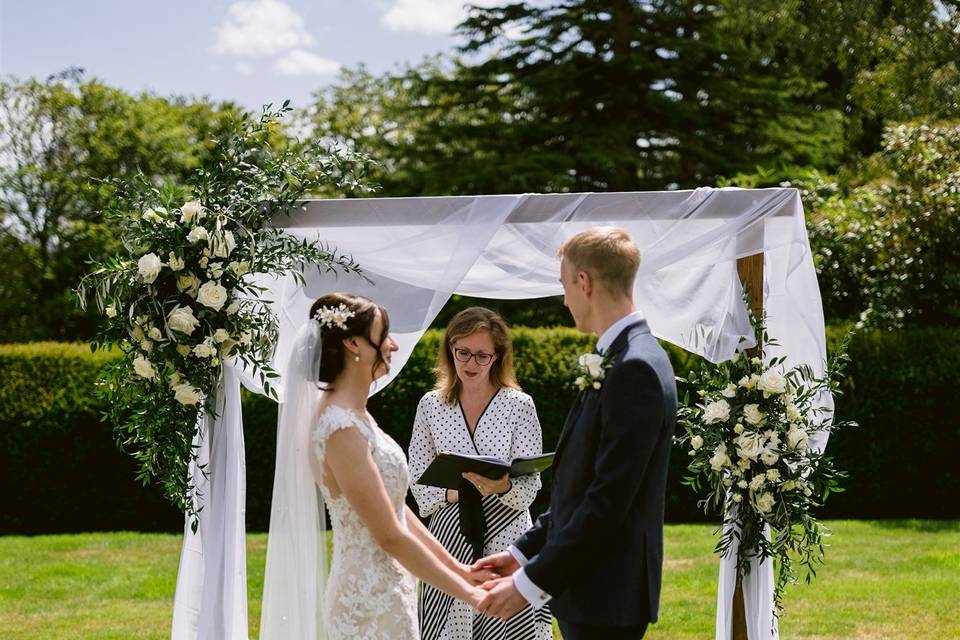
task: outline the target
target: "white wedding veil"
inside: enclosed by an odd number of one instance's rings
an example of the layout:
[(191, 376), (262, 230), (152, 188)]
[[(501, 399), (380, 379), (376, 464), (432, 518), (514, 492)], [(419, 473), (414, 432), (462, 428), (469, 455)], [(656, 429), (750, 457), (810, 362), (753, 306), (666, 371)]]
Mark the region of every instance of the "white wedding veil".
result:
[(311, 433), (322, 391), (317, 387), (321, 349), (321, 328), (317, 319), (310, 319), (299, 331), (286, 368), (280, 371), (282, 389), (278, 413), (276, 465), (267, 551), (260, 633), (260, 640), (309, 640), (325, 638), (322, 609), (327, 568), (326, 555), (325, 508), (311, 469), (312, 442)]

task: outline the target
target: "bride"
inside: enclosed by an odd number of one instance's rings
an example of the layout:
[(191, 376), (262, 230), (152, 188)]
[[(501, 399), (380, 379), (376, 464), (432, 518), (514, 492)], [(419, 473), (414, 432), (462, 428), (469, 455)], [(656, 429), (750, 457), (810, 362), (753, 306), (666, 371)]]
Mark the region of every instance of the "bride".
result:
[[(404, 504), (410, 480), (404, 451), (380, 428), (365, 408), (371, 383), (389, 372), (390, 360), (397, 347), (390, 335), (387, 311), (367, 298), (336, 292), (317, 299), (310, 309), (310, 319), (298, 336), (288, 366), (281, 379), (283, 385), (278, 424), (277, 460), (261, 621), (261, 640), (354, 639), (419, 639), (415, 577), (475, 607), (486, 593), (476, 586), (495, 576), (488, 571), (474, 572), (454, 559)], [(333, 560), (327, 577), (324, 505), (329, 508), (333, 531)]]

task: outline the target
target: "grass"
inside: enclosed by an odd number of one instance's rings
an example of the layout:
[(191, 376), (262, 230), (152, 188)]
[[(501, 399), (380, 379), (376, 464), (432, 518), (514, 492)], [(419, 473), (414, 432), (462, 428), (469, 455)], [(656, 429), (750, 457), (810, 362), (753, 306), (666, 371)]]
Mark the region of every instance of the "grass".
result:
[[(3, 639), (168, 639), (180, 544), (179, 535), (120, 533), (0, 538), (0, 628)], [(960, 637), (960, 608), (956, 607), (960, 584), (960, 522), (910, 521), (835, 521), (826, 564), (812, 584), (791, 587), (786, 599), (787, 612), (781, 623), (782, 638), (904, 639)], [(716, 594), (717, 560), (712, 553), (712, 526), (674, 525), (667, 527), (665, 571), (660, 621), (646, 636), (652, 640), (712, 638)], [(248, 535), (248, 589), (251, 638), (257, 638), (266, 544), (265, 534)]]

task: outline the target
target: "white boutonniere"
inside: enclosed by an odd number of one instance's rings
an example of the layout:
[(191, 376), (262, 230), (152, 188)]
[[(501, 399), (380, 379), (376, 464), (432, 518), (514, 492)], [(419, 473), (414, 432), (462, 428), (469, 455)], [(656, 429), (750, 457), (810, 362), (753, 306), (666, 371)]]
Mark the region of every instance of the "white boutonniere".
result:
[(591, 389), (600, 390), (607, 371), (613, 362), (607, 357), (596, 353), (581, 354), (578, 359), (578, 366), (580, 373), (573, 384), (581, 391)]

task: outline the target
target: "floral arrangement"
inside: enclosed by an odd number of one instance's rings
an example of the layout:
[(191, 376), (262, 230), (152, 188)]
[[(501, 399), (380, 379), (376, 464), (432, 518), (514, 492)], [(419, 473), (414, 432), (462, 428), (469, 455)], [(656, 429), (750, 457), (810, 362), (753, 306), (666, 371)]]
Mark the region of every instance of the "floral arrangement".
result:
[(323, 188), (363, 189), (361, 179), (366, 159), (310, 143), (298, 148), (278, 143), (280, 120), (290, 109), (286, 101), (278, 111), (267, 106), (258, 120), (245, 115), (231, 124), (227, 134), (215, 142), (208, 159), (195, 171), (188, 188), (158, 187), (142, 176), (130, 183), (115, 183), (114, 205), (104, 215), (120, 229), (125, 252), (93, 267), (77, 289), (82, 306), (91, 302), (105, 315), (92, 348), (118, 347), (123, 356), (105, 368), (98, 383), (98, 392), (106, 401), (120, 447), (130, 452), (139, 463), (138, 479), (146, 483), (155, 477), (172, 503), (197, 519), (190, 495), (193, 485), (187, 470), (197, 455), (192, 445), (201, 411), (215, 412), (217, 390), (225, 360), (236, 359), (258, 374), (265, 391), (276, 399), (270, 380), (279, 376), (269, 364), (279, 327), (251, 274), (275, 276), (292, 273), (302, 282), (302, 265), (311, 264), (325, 270), (358, 271), (357, 264), (321, 243), (305, 241), (281, 234), (270, 222), (292, 210), (296, 201)]
[[(739, 351), (729, 362), (714, 364), (704, 361), (699, 370), (677, 380), (687, 387), (677, 416), (686, 433), (676, 438), (690, 455), (689, 476), (683, 481), (704, 497), (700, 504), (706, 512), (724, 515), (716, 551), (726, 557), (738, 539), (737, 564), (741, 576), (749, 572), (751, 559), (773, 558), (778, 573), (774, 591), (775, 617), (781, 612), (785, 585), (797, 582), (794, 559), (806, 570), (806, 580), (809, 584), (824, 556), (823, 538), (829, 533), (813, 514), (832, 492), (843, 491), (838, 482), (844, 476), (814, 443), (833, 431), (855, 425), (851, 422), (838, 422), (818, 404), (823, 393), (839, 394), (839, 383), (849, 359), (847, 355), (848, 336), (832, 358), (824, 375), (818, 378), (807, 365), (785, 370), (783, 357), (766, 361)], [(766, 333), (762, 323), (755, 323), (758, 344), (777, 345)]]
[(581, 392), (592, 389), (595, 390), (600, 390), (607, 371), (612, 364), (609, 358), (597, 353), (587, 353), (579, 356), (577, 360), (577, 368), (580, 373), (574, 382), (574, 386)]

